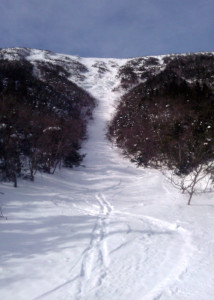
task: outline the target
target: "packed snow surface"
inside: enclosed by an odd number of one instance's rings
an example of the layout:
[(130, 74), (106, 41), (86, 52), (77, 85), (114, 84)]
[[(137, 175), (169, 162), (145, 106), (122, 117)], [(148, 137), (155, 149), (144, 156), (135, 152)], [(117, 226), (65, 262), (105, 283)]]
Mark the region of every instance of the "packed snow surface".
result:
[[(11, 184), (0, 184), (0, 197), (5, 217), (0, 219), (0, 237), (1, 241), (0, 252), (0, 300), (41, 300), (45, 299), (56, 300), (126, 300), (151, 300), (160, 299), (199, 300), (214, 299), (214, 201), (213, 193), (195, 196), (190, 207), (186, 206), (187, 198), (173, 187), (161, 173), (155, 170), (137, 168), (121, 155), (106, 139), (105, 134), (107, 121), (111, 118), (119, 93), (112, 90), (118, 85), (117, 73), (118, 67), (126, 63), (126, 60), (77, 58), (71, 57), (78, 60), (88, 68), (89, 72), (81, 85), (97, 99), (98, 103), (93, 120), (89, 126), (89, 138), (83, 148), (83, 152), (87, 153), (82, 166), (72, 170), (66, 169), (60, 171), (55, 175), (38, 174), (34, 183), (20, 180), (18, 189), (11, 188)], [(105, 64), (106, 72), (98, 73), (97, 63)], [(32, 59), (42, 59), (41, 53), (37, 52)]]

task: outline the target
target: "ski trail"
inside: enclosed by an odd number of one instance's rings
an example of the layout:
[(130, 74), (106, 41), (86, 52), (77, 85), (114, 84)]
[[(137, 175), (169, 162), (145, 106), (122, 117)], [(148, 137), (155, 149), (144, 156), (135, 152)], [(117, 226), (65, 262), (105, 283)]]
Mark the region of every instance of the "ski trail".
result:
[(84, 295), (87, 294), (86, 291), (89, 284), (90, 289), (95, 289), (102, 285), (103, 280), (106, 276), (109, 262), (108, 257), (108, 248), (106, 240), (106, 236), (108, 233), (108, 219), (110, 215), (112, 210), (111, 206), (102, 193), (97, 193), (96, 198), (97, 202), (99, 203), (100, 209), (98, 216), (91, 235), (90, 245), (86, 250), (82, 259), (80, 275), (79, 280), (79, 287), (78, 292), (77, 299), (83, 299)]

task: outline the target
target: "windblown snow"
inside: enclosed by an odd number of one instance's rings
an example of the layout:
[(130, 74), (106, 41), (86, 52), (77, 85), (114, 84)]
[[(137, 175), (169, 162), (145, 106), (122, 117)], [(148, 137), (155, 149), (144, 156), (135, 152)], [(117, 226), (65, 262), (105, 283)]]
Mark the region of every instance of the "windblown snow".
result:
[[(64, 169), (54, 175), (38, 174), (35, 183), (20, 181), (17, 189), (11, 188), (11, 184), (0, 184), (0, 197), (6, 219), (0, 219), (0, 261), (0, 299), (9, 300), (74, 300), (123, 300), (127, 299), (140, 300), (170, 299), (189, 300), (214, 299), (214, 215), (213, 193), (196, 195), (190, 207), (186, 206), (187, 198), (173, 187), (161, 173), (155, 170), (138, 168), (120, 155), (119, 150), (115, 149), (105, 137), (107, 123), (114, 111), (117, 100), (122, 93), (113, 90), (118, 86), (117, 69), (128, 60), (82, 58), (72, 57), (87, 67), (89, 71), (84, 81), (75, 81), (97, 99), (98, 104), (94, 114), (94, 120), (90, 122), (88, 133), (89, 138), (82, 149), (83, 153), (87, 153), (82, 166), (72, 170)], [(38, 52), (34, 52), (29, 60), (44, 59)], [(107, 70), (101, 74), (96, 67), (101, 64)]]

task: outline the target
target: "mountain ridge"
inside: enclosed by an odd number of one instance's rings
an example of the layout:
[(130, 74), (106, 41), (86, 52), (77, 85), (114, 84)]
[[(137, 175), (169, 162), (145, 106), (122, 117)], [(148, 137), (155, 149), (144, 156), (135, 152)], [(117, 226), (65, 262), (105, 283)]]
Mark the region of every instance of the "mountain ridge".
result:
[[(68, 118), (68, 113), (73, 119), (78, 118), (83, 119), (82, 132), (79, 136), (79, 142), (75, 147), (78, 152), (81, 147), (81, 142), (87, 135), (86, 125), (88, 117), (92, 116), (92, 112), (95, 105), (95, 100), (89, 100), (90, 96), (84, 92), (87, 88), (87, 81), (90, 86), (90, 76), (96, 79), (94, 84), (106, 84), (102, 80), (108, 72), (108, 80), (117, 84), (111, 84), (113, 89), (111, 96), (115, 95), (115, 103), (119, 101), (123, 95), (128, 94), (135, 96), (140, 93), (139, 97), (143, 96), (144, 90), (149, 92), (151, 86), (154, 91), (161, 88), (162, 85), (173, 80), (183, 81), (190, 85), (196, 84), (205, 85), (212, 90), (214, 89), (214, 53), (210, 52), (204, 52), (176, 54), (170, 54), (155, 56), (148, 56), (128, 59), (108, 58), (87, 58), (56, 53), (46, 50), (42, 50), (26, 48), (8, 48), (4, 49), (0, 49), (0, 61), (3, 67), (6, 63), (9, 65), (17, 65), (13, 69), (20, 68), (20, 72), (9, 71), (7, 79), (0, 70), (2, 91), (1, 96), (10, 95), (12, 86), (14, 95), (21, 92), (32, 101), (34, 109), (36, 110), (39, 102), (39, 109), (47, 110), (48, 105), (51, 112)], [(19, 77), (24, 72), (24, 68), (31, 70), (31, 82), (24, 84), (18, 84)], [(32, 97), (31, 89), (36, 87), (31, 83), (36, 80), (40, 81), (44, 91), (44, 96), (37, 90)], [(46, 124), (47, 128), (56, 127), (60, 127), (51, 120), (50, 124)], [(20, 159), (18, 159), (17, 172), (20, 173), (20, 168), (21, 164)], [(52, 102), (41, 99), (50, 98), (56, 99)], [(11, 87), (7, 87), (8, 80), (11, 80)], [(80, 161), (79, 153), (74, 160)], [(53, 163), (53, 170), (55, 170), (55, 163)], [(36, 98), (41, 95), (38, 102)], [(45, 104), (41, 107), (42, 100)], [(135, 107), (138, 111), (139, 104)], [(2, 154), (3, 160), (6, 154)], [(44, 167), (50, 171), (50, 167)], [(14, 132), (9, 134), (15, 136)], [(135, 88), (136, 94), (133, 93)], [(69, 99), (73, 99), (70, 103)]]

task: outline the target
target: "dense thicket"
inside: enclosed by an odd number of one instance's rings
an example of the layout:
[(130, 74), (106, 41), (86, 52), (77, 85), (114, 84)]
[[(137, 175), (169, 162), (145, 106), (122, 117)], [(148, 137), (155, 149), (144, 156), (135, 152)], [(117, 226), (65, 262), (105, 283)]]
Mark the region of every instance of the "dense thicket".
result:
[(186, 56), (170, 61), (164, 70), (155, 75), (151, 73), (146, 82), (139, 84), (122, 97), (114, 117), (109, 126), (109, 136), (118, 146), (122, 148), (124, 154), (130, 158), (139, 165), (150, 166), (165, 166), (175, 170), (177, 174), (188, 174), (200, 165), (204, 164), (214, 160), (214, 98), (212, 84), (213, 69), (214, 61), (213, 56), (204, 57), (203, 55), (199, 57), (192, 56), (190, 60)]
[(50, 173), (54, 172), (57, 166), (62, 165), (71, 167), (79, 164), (82, 158), (79, 152), (81, 140), (85, 138), (86, 132), (86, 124), (87, 118), (91, 117), (92, 111), (95, 105), (94, 99), (76, 85), (67, 79), (69, 75), (67, 71), (62, 67), (49, 63), (38, 63), (36, 68), (24, 58), (16, 61), (0, 60), (0, 178), (13, 181), (16, 186), (17, 176), (23, 175), (33, 179), (34, 174), (37, 170), (41, 170)]
[[(191, 53), (193, 54), (179, 55), (169, 55), (157, 57), (145, 57), (135, 58), (128, 61), (125, 65), (121, 66), (117, 76), (120, 80), (120, 86), (124, 89), (129, 89), (143, 81), (153, 78), (157, 75), (161, 73), (163, 74), (171, 71), (172, 72), (183, 79), (195, 81), (202, 81), (212, 86), (214, 82), (214, 57), (213, 53)], [(164, 76), (164, 80), (168, 79)]]

